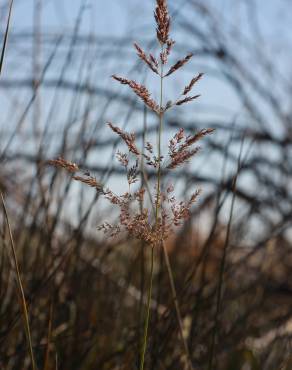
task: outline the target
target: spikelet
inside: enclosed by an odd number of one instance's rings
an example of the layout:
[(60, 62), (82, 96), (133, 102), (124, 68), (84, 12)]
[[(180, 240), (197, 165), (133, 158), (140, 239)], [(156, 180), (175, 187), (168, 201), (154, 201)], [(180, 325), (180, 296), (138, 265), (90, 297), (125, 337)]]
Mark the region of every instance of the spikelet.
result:
[(203, 73), (199, 73), (196, 77), (193, 78), (190, 82), (185, 88), (183, 92), (183, 95), (187, 95), (192, 89), (195, 84), (203, 77)]
[(169, 169), (174, 169), (183, 164), (188, 162), (195, 154), (197, 154), (200, 149), (200, 147), (197, 147), (193, 149), (186, 149), (178, 152), (172, 156), (170, 164), (166, 167)]
[(198, 95), (186, 97), (177, 101), (176, 101), (175, 105), (179, 106), (186, 103), (190, 102), (200, 97), (199, 93)]
[(166, 46), (160, 54), (160, 59), (163, 65), (167, 64), (168, 60), (168, 56), (169, 56), (173, 46), (175, 43), (175, 41), (171, 39), (170, 38), (167, 42)]
[(207, 128), (209, 129), (204, 129), (200, 130), (197, 134), (191, 135), (186, 138), (186, 145), (189, 146), (193, 144), (204, 137), (205, 136), (211, 134), (216, 130), (212, 128)]
[(212, 133), (215, 130), (211, 129), (203, 129), (194, 135), (190, 135), (186, 137), (183, 129), (180, 129), (169, 142), (169, 152), (170, 162), (167, 167), (169, 169), (174, 169), (179, 166), (183, 164), (188, 162), (193, 156), (197, 154), (201, 147), (192, 148), (192, 145), (197, 142), (205, 136)]
[(151, 98), (151, 94), (150, 93), (145, 86), (142, 85), (133, 80), (129, 80), (112, 74), (112, 78), (124, 85), (128, 85), (135, 93), (136, 95), (140, 97), (145, 104), (152, 110), (158, 114), (160, 114), (160, 109), (158, 104)]
[(68, 172), (73, 173), (80, 171), (78, 165), (72, 162), (66, 160), (61, 157), (57, 158), (59, 159), (51, 160), (47, 161), (47, 164), (57, 167), (63, 168), (67, 170)]
[(159, 74), (158, 69), (158, 63), (154, 57), (155, 56), (151, 55), (148, 57), (142, 48), (136, 43), (134, 43), (134, 47), (136, 48), (138, 57), (143, 61), (146, 63), (146, 64), (154, 73)]
[(102, 184), (97, 181), (95, 177), (88, 175), (90, 176), (73, 176), (73, 179), (80, 182), (84, 183), (89, 186), (96, 189), (99, 192), (101, 192), (103, 188)]
[(192, 58), (193, 54), (190, 53), (184, 58), (175, 63), (164, 76), (165, 77), (169, 76), (173, 73), (179, 69), (184, 65)]
[(112, 123), (108, 123), (108, 125), (112, 130), (112, 131), (116, 133), (120, 136), (127, 146), (129, 150), (129, 151), (138, 156), (140, 155), (140, 153), (135, 143), (135, 134), (133, 133), (128, 133), (122, 130), (118, 127), (113, 125)]
[(129, 161), (128, 155), (124, 153), (122, 153), (119, 151), (117, 151), (116, 156), (117, 159), (122, 166), (126, 168), (128, 167)]

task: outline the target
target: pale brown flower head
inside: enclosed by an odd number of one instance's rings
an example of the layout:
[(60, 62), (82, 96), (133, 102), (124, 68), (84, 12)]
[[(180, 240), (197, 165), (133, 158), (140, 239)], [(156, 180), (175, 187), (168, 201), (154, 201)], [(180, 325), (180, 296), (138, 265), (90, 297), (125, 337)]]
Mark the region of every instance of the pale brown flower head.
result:
[(95, 177), (91, 175), (89, 171), (85, 171), (82, 175), (77, 175), (76, 173), (81, 171), (78, 165), (76, 164), (59, 157), (58, 159), (48, 161), (48, 164), (57, 167), (63, 168), (73, 175), (72, 178), (77, 181), (80, 182), (84, 183), (89, 186), (93, 188), (98, 192), (103, 192), (103, 186)]
[(212, 133), (215, 129), (202, 129), (197, 133), (193, 135), (185, 136), (185, 131), (181, 128), (174, 136), (169, 142), (169, 163), (167, 166), (168, 169), (173, 169), (187, 162), (196, 154), (197, 154), (201, 147), (194, 147), (191, 146), (197, 142), (205, 136)]
[(183, 95), (187, 95), (192, 89), (195, 84), (203, 77), (203, 73), (199, 73), (196, 77), (193, 78), (190, 82), (185, 88), (183, 92)]
[(140, 153), (136, 145), (135, 140), (135, 134), (133, 133), (128, 133), (122, 130), (118, 127), (113, 125), (112, 123), (108, 123), (108, 125), (112, 130), (112, 131), (116, 133), (120, 136), (127, 146), (129, 150), (129, 151), (138, 156), (140, 155)]
[(73, 176), (73, 179), (80, 182), (84, 183), (89, 186), (95, 189), (99, 192), (101, 192), (103, 189), (103, 187), (101, 183), (97, 181), (95, 177), (89, 175), (85, 175), (83, 176)]
[(182, 99), (178, 100), (175, 104), (175, 105), (179, 106), (186, 103), (190, 102), (200, 97), (199, 93), (198, 95), (190, 96), (188, 96)]
[(134, 43), (134, 47), (136, 48), (138, 57), (143, 61), (146, 63), (146, 64), (154, 73), (159, 74), (158, 69), (158, 63), (154, 56), (151, 53), (148, 57), (147, 55), (143, 49), (136, 43)]
[(66, 170), (71, 173), (75, 173), (75, 172), (79, 171), (79, 167), (74, 163), (66, 160), (61, 157), (58, 158), (54, 160), (49, 160), (47, 163), (56, 167), (64, 168)]
[(157, 0), (156, 3), (157, 3), (154, 15), (157, 26), (156, 29), (157, 34), (157, 38), (161, 45), (167, 44), (168, 38), (169, 40), (170, 21), (170, 17), (168, 12), (167, 1), (165, 0)]
[(160, 109), (158, 104), (151, 98), (151, 94), (150, 93), (144, 85), (140, 84), (133, 80), (129, 80), (115, 75), (112, 75), (113, 78), (119, 82), (124, 85), (128, 85), (135, 93), (136, 95), (140, 97), (145, 104), (152, 110), (158, 114), (160, 113)]
[[(128, 187), (126, 192), (119, 194), (114, 193), (111, 189), (106, 189), (89, 173), (77, 174), (79, 168), (76, 164), (59, 158), (48, 163), (65, 169), (72, 174), (73, 179), (95, 189), (98, 193), (102, 193), (109, 202), (118, 208), (119, 214), (118, 226), (105, 222), (97, 228), (110, 237), (114, 237), (124, 232), (135, 238), (142, 240), (152, 247), (160, 247), (176, 226), (180, 226), (191, 214), (191, 208), (199, 194), (199, 190), (192, 194), (188, 200), (181, 201), (176, 199), (173, 184), (164, 189), (163, 182), (157, 181), (157, 185), (151, 188), (145, 180), (145, 188), (139, 188), (136, 184), (145, 169), (142, 165), (149, 166), (151, 173), (155, 172), (157, 176), (164, 175), (164, 169), (172, 170), (187, 162), (201, 149), (194, 145), (203, 137), (213, 132), (213, 129), (205, 129), (187, 137), (183, 128), (179, 129), (169, 142), (168, 149), (168, 156), (164, 160), (164, 156), (159, 147), (150, 142), (144, 142), (144, 150), (140, 152), (136, 143), (135, 133), (129, 133), (108, 122), (108, 127), (124, 141), (128, 149), (128, 153), (117, 152), (116, 156), (119, 163), (124, 168)], [(177, 71), (190, 61), (192, 54), (188, 54), (167, 69), (168, 58), (175, 42), (169, 37), (170, 25), (170, 18), (167, 5), (167, 0), (156, 0), (155, 16), (157, 37), (161, 47), (160, 54), (157, 58), (152, 53), (146, 53), (138, 43), (133, 43), (138, 56), (152, 72), (158, 75), (162, 79), (171, 75)], [(146, 87), (134, 80), (115, 75), (111, 77), (123, 85), (127, 85), (143, 102), (149, 109), (158, 114), (162, 122), (164, 113), (175, 106), (179, 106), (197, 99), (199, 95), (188, 95), (204, 74), (200, 73), (187, 84), (177, 99), (173, 101), (169, 100), (162, 107), (162, 98), (160, 105), (155, 101)], [(145, 207), (149, 201), (149, 209)], [(152, 207), (157, 208), (154, 213)]]

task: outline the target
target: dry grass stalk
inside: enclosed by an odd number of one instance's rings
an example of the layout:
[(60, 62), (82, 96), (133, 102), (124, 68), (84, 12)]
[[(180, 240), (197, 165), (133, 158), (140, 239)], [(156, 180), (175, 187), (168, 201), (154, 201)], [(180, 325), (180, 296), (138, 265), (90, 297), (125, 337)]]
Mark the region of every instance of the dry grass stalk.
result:
[(36, 370), (36, 365), (34, 356), (30, 325), (29, 318), (28, 309), (25, 295), (22, 281), (20, 271), (17, 255), (11, 228), (8, 214), (4, 199), (2, 192), (0, 192), (2, 205), (7, 226), (12, 253), (13, 259), (13, 264), (15, 268), (16, 274), (16, 279), (19, 296), (21, 304), (21, 308), (23, 313), (23, 318), (26, 336), (27, 338), (28, 348), (31, 362), (32, 370)]

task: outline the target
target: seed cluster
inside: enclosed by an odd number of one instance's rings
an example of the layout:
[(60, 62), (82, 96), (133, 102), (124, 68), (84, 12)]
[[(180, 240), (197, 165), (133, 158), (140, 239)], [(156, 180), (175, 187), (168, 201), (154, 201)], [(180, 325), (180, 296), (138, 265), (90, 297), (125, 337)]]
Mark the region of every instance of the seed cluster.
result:
[[(153, 172), (157, 171), (159, 177), (163, 171), (173, 170), (189, 161), (201, 149), (194, 145), (204, 137), (212, 133), (213, 129), (204, 129), (191, 135), (186, 135), (182, 127), (168, 142), (168, 153), (164, 155), (158, 150), (154, 150), (154, 146), (150, 141), (144, 144), (144, 150), (140, 150), (136, 142), (135, 134), (126, 132), (109, 121), (108, 125), (111, 129), (124, 143), (127, 149), (126, 153), (118, 151), (116, 155), (117, 160), (125, 170), (128, 187), (128, 191), (120, 195), (116, 194), (111, 189), (106, 189), (88, 172), (81, 174), (75, 174), (81, 170), (76, 164), (61, 158), (48, 162), (52, 165), (63, 168), (73, 175), (73, 179), (94, 188), (103, 195), (112, 204), (119, 208), (119, 225), (113, 225), (107, 221), (97, 228), (113, 238), (124, 231), (136, 238), (144, 241), (153, 247), (161, 245), (167, 238), (175, 226), (180, 226), (190, 215), (191, 209), (201, 191), (195, 191), (187, 201), (178, 201), (174, 194), (174, 188), (171, 184), (164, 192), (160, 187), (160, 180), (152, 189), (148, 186), (144, 188), (137, 188), (136, 184), (142, 176), (141, 169), (142, 162)], [(170, 37), (170, 19), (166, 0), (156, 0), (156, 7), (154, 15), (156, 23), (156, 34), (160, 49), (159, 59), (152, 54), (147, 54), (136, 42), (134, 45), (139, 59), (156, 75), (163, 79), (171, 76), (191, 60), (194, 54), (190, 53), (168, 68), (164, 75), (163, 70), (167, 66), (169, 57), (175, 43)], [(198, 81), (202, 78), (203, 74), (199, 73), (187, 84), (179, 97), (173, 102), (169, 100), (164, 107), (152, 98), (148, 88), (134, 80), (115, 75), (111, 76), (122, 85), (127, 85), (143, 102), (149, 109), (157, 114), (161, 120), (166, 111), (172, 108), (196, 100), (200, 95), (189, 95)], [(151, 207), (147, 208), (145, 199), (146, 193), (152, 202)], [(152, 211), (156, 206), (156, 212)]]

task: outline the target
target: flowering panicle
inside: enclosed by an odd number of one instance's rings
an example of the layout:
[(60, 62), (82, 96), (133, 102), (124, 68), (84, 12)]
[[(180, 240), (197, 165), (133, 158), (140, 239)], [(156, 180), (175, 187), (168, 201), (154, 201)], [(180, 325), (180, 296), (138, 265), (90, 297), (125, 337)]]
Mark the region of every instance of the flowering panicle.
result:
[(181, 128), (174, 136), (169, 142), (169, 152), (170, 162), (167, 167), (169, 169), (173, 169), (184, 163), (188, 162), (195, 154), (197, 154), (201, 147), (192, 148), (192, 145), (208, 134), (210, 134), (215, 130), (211, 129), (204, 129), (193, 135), (185, 136), (184, 130)]
[[(106, 222), (99, 226), (98, 229), (110, 236), (115, 236), (121, 232), (125, 231), (138, 239), (142, 240), (152, 246), (156, 245), (166, 238), (168, 227), (165, 223), (165, 217), (161, 219), (159, 225), (151, 222), (151, 216), (149, 211), (147, 208), (143, 208), (141, 212), (139, 209), (139, 205), (144, 200), (145, 189), (140, 189), (132, 194), (128, 192), (121, 195), (117, 195), (107, 188), (104, 193), (106, 198), (113, 204), (116, 205), (120, 208), (119, 225), (116, 226)], [(138, 204), (135, 206), (135, 201)]]
[[(141, 152), (136, 143), (135, 133), (129, 133), (109, 122), (107, 126), (123, 140), (127, 147), (128, 153), (117, 151), (116, 156), (119, 163), (125, 168), (128, 185), (128, 192), (119, 195), (108, 189), (103, 189), (102, 185), (89, 173), (78, 174), (79, 168), (76, 164), (59, 158), (48, 163), (65, 169), (72, 174), (72, 178), (93, 188), (102, 193), (109, 202), (119, 208), (119, 225), (112, 225), (106, 221), (98, 229), (103, 231), (110, 236), (115, 236), (121, 232), (125, 231), (137, 238), (143, 240), (152, 246), (159, 246), (168, 236), (174, 226), (179, 226), (190, 214), (191, 207), (196, 200), (199, 192), (195, 192), (188, 201), (177, 201), (173, 193), (174, 189), (172, 185), (163, 190), (160, 179), (163, 169), (164, 154), (161, 152), (160, 135), (156, 152), (151, 142), (146, 142), (144, 146), (145, 150)], [(162, 79), (171, 75), (184, 66), (193, 57), (191, 53), (180, 59), (173, 65), (164, 69), (167, 73), (163, 74), (164, 67), (168, 62), (168, 58), (175, 42), (170, 37), (170, 18), (166, 0), (156, 0), (155, 17), (157, 39), (161, 48), (159, 61), (152, 53), (147, 54), (137, 43), (133, 43), (138, 56), (150, 69), (154, 73)], [(113, 79), (124, 85), (128, 86), (144, 103), (150, 109), (159, 115), (161, 124), (165, 112), (175, 106), (179, 106), (197, 99), (199, 95), (189, 95), (196, 83), (202, 78), (203, 74), (199, 72), (184, 88), (179, 98), (173, 102), (170, 100), (162, 107), (162, 98), (159, 105), (152, 97), (148, 89), (134, 80), (112, 75)], [(193, 135), (186, 136), (183, 127), (170, 139), (168, 147), (168, 157), (164, 166), (168, 169), (174, 169), (187, 162), (201, 149), (194, 145), (205, 136), (213, 132), (213, 129), (204, 129)], [(156, 208), (154, 216), (144, 205), (145, 189), (141, 188), (137, 190), (130, 186), (137, 183), (140, 172), (140, 162), (145, 159), (144, 163), (157, 173), (157, 183), (152, 193), (148, 186), (149, 199), (153, 201), (152, 207)], [(135, 161), (131, 164), (131, 155), (135, 155)]]
[[(163, 79), (170, 76), (184, 66), (192, 58), (192, 54), (188, 54), (167, 69), (168, 61), (174, 42), (170, 37), (170, 18), (167, 5), (167, 0), (156, 0), (156, 6), (154, 14), (156, 25), (156, 35), (161, 48), (159, 58), (147, 53), (136, 43), (134, 44), (138, 57), (149, 67), (152, 72), (160, 77), (160, 101), (159, 105), (152, 97), (148, 89), (134, 80), (112, 75), (114, 79), (123, 85), (127, 85), (143, 102), (147, 107), (159, 116), (159, 120), (157, 128), (157, 151), (150, 142), (146, 142), (141, 153), (137, 146), (135, 134), (126, 132), (113, 124), (108, 122), (110, 129), (123, 140), (127, 147), (128, 153), (117, 152), (116, 156), (120, 164), (125, 168), (128, 185), (127, 193), (117, 194), (110, 189), (106, 189), (89, 173), (77, 174), (79, 167), (75, 164), (60, 158), (49, 163), (65, 169), (72, 174), (73, 179), (94, 188), (105, 197), (105, 199), (118, 208), (119, 214), (118, 225), (113, 225), (109, 222), (105, 222), (97, 228), (110, 237), (114, 237), (121, 233), (125, 232), (133, 237), (143, 241), (151, 247), (151, 277), (148, 291), (147, 308), (143, 345), (141, 355), (140, 369), (144, 370), (144, 362), (147, 344), (147, 334), (149, 323), (154, 261), (154, 247), (164, 247), (164, 242), (176, 226), (181, 226), (184, 221), (191, 216), (191, 208), (197, 199), (199, 191), (194, 192), (188, 200), (180, 201), (176, 199), (173, 184), (164, 189), (164, 168), (174, 169), (190, 160), (200, 149), (194, 144), (208, 134), (213, 133), (212, 129), (202, 130), (193, 135), (186, 136), (182, 127), (169, 141), (168, 150), (168, 157), (164, 165), (162, 147), (164, 116), (165, 112), (175, 106), (179, 106), (197, 99), (199, 95), (189, 95), (195, 84), (203, 77), (202, 72), (192, 78), (177, 100), (173, 102), (169, 100), (163, 107)], [(138, 186), (132, 186), (138, 181), (138, 177), (141, 167), (141, 172), (147, 174), (144, 167), (145, 162), (156, 174), (156, 184), (152, 190), (145, 179), (145, 187), (137, 190)], [(180, 331), (186, 354), (190, 358), (187, 344), (184, 339), (182, 326), (180, 324)], [(176, 301), (176, 310), (179, 324), (182, 321), (177, 302)], [(175, 302), (176, 292), (173, 283), (171, 284), (172, 294)], [(146, 209), (145, 189), (147, 189), (147, 199), (151, 206)], [(170, 279), (173, 282), (171, 270), (168, 262), (167, 267)], [(129, 164), (133, 156), (135, 161), (133, 165)], [(188, 369), (192, 370), (192, 366), (190, 361)], [(166, 261), (168, 261), (166, 252)]]
[(117, 151), (116, 156), (116, 157), (121, 165), (126, 168), (128, 167), (129, 161), (128, 155), (125, 153), (123, 153), (119, 151)]
[(189, 200), (185, 202), (184, 201), (176, 202), (175, 198), (173, 196), (170, 201), (171, 205), (172, 219), (171, 218), (172, 223), (176, 226), (180, 226), (183, 222), (189, 218), (191, 214), (190, 211), (192, 206), (196, 201), (200, 193), (200, 190), (197, 190), (196, 192), (192, 194)]
[(122, 130), (118, 127), (113, 125), (112, 123), (108, 123), (108, 125), (112, 130), (112, 131), (116, 133), (120, 136), (127, 146), (130, 152), (131, 152), (137, 156), (141, 155), (140, 154), (135, 142), (135, 134), (133, 133), (128, 133)]
[(160, 113), (160, 109), (158, 104), (151, 98), (151, 94), (150, 93), (145, 86), (142, 85), (133, 80), (129, 80), (115, 75), (112, 75), (113, 78), (119, 82), (124, 85), (128, 85), (135, 93), (136, 95), (140, 97), (145, 104), (152, 110), (158, 114)]
[(134, 43), (134, 47), (136, 48), (137, 52), (137, 54), (141, 60), (143, 60), (154, 73), (159, 74), (158, 69), (158, 63), (157, 61), (151, 53), (148, 57), (142, 48), (136, 43)]
[(137, 175), (138, 177), (138, 160), (136, 160), (135, 164), (127, 170), (127, 176), (128, 184), (130, 185), (136, 183), (138, 180)]

